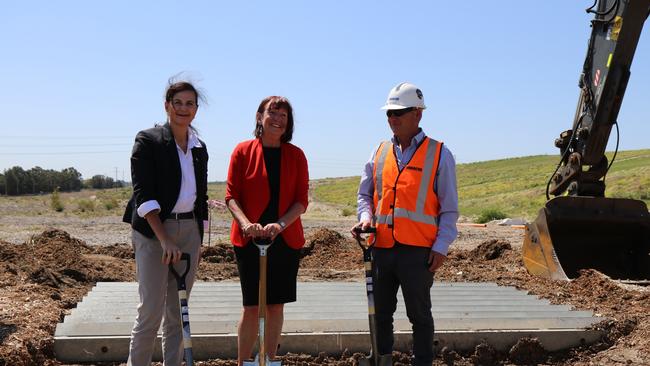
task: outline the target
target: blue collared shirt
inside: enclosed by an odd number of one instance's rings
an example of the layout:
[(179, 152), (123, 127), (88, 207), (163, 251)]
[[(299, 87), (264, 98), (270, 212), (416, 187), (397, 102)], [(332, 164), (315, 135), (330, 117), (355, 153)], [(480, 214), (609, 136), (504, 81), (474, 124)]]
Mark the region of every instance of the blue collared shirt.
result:
[[(458, 197), (456, 181), (455, 161), (449, 149), (443, 144), (434, 190), (437, 194), (440, 207), (437, 239), (431, 249), (441, 254), (447, 255), (449, 246), (457, 237), (457, 230), (456, 223), (459, 215), (458, 206)], [(362, 173), (358, 193), (357, 206), (357, 213), (359, 221), (372, 221), (374, 210), (373, 196), (375, 187), (373, 178), (374, 162), (377, 148), (373, 152)], [(400, 171), (405, 167), (413, 156), (417, 148), (427, 135), (421, 130), (413, 137), (409, 146), (403, 152), (395, 136), (391, 139)]]

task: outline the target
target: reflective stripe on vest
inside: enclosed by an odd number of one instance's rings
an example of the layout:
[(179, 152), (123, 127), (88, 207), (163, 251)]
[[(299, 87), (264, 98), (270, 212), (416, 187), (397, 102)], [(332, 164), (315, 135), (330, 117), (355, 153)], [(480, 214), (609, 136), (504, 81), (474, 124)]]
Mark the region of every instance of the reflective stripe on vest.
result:
[(375, 186), (374, 202), (375, 206), (374, 224), (377, 228), (377, 236), (368, 240), (375, 240), (375, 247), (392, 247), (395, 241), (409, 245), (431, 247), (437, 236), (437, 232), (439, 209), (438, 199), (433, 189), (441, 152), (442, 144), (426, 137), (416, 151), (411, 159), (400, 173), (392, 144), (386, 141), (380, 145), (376, 155), (373, 175)]

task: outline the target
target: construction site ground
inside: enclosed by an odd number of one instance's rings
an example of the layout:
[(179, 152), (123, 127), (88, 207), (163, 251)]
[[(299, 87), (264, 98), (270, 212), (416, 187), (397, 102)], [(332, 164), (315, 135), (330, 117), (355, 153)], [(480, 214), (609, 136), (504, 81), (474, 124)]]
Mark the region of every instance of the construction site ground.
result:
[[(47, 221), (38, 216), (38, 225), (28, 225), (30, 219), (7, 216), (0, 228), (0, 366), (47, 365), (63, 365), (54, 356), (54, 332), (56, 326), (97, 282), (134, 281), (133, 251), (128, 243), (129, 228), (116, 217), (98, 219), (94, 221), (74, 218)], [(604, 332), (604, 337), (594, 344), (559, 352), (545, 352), (542, 344), (534, 339), (523, 339), (507, 351), (496, 352), (489, 344), (478, 344), (472, 351), (460, 352), (443, 349), (435, 360), (434, 365), (500, 365), (521, 364), (566, 365), (650, 365), (650, 292), (647, 287), (620, 284), (593, 270), (586, 270), (572, 282), (551, 281), (529, 275), (523, 266), (520, 252), (523, 235), (523, 229), (490, 224), (486, 227), (459, 226), (459, 236), (452, 248), (448, 260), (436, 276), (437, 281), (458, 282), (492, 282), (525, 290), (554, 304), (570, 305), (579, 310), (588, 310), (610, 319), (596, 326)], [(353, 219), (305, 220), (307, 239), (299, 274), (299, 281), (363, 281), (363, 266), (359, 248), (347, 233)], [(237, 280), (237, 271), (233, 252), (227, 238), (228, 222), (224, 218), (213, 221), (209, 247), (204, 245), (198, 277), (201, 281)], [(354, 365), (361, 354), (344, 351), (338, 354), (282, 354), (283, 365)], [(199, 361), (197, 365), (237, 365), (234, 359)], [(408, 365), (409, 354), (396, 352), (393, 356), (396, 365)], [(93, 363), (99, 365), (120, 365), (112, 363)]]

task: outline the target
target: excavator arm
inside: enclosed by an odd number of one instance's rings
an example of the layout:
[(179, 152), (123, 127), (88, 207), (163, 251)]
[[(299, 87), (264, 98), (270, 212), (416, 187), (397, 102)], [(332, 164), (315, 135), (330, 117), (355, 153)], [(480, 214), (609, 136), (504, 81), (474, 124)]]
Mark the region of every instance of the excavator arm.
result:
[(557, 196), (567, 191), (570, 196), (585, 196), (604, 197), (605, 186), (604, 179), (609, 166), (605, 152), (612, 127), (616, 122), (630, 75), (630, 69), (639, 38), (650, 7), (650, 0), (601, 0), (596, 10), (588, 9), (596, 15), (592, 21), (592, 32), (589, 41), (582, 74), (579, 79), (580, 94), (572, 129), (562, 133), (554, 144), (561, 150), (562, 157), (561, 166), (551, 179), (550, 193)]
[(561, 153), (561, 159), (547, 186), (547, 201), (550, 193), (556, 197), (548, 201), (534, 222), (527, 225), (522, 252), (525, 266), (530, 273), (549, 278), (566, 280), (577, 277), (582, 269), (595, 269), (615, 279), (638, 281), (650, 281), (650, 216), (644, 201), (616, 198), (605, 198), (605, 177), (611, 165), (606, 156), (605, 151), (613, 125), (618, 127), (617, 119), (630, 75), (630, 68), (644, 23), (650, 11), (650, 0), (597, 0), (587, 11), (595, 15), (591, 23), (592, 30), (582, 73), (579, 79), (580, 94), (571, 130), (564, 131), (555, 142)]

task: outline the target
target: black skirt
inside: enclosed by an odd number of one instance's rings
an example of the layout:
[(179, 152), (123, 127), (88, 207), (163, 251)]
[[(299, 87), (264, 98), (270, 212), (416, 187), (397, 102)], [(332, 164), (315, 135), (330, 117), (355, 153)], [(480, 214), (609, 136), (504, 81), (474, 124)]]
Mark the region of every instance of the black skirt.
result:
[[(299, 265), (300, 251), (289, 247), (278, 234), (273, 244), (267, 249), (267, 304), (282, 304), (296, 301), (297, 276)], [(251, 242), (244, 247), (234, 246), (239, 274), (244, 306), (258, 306), (259, 282), (259, 248)]]

